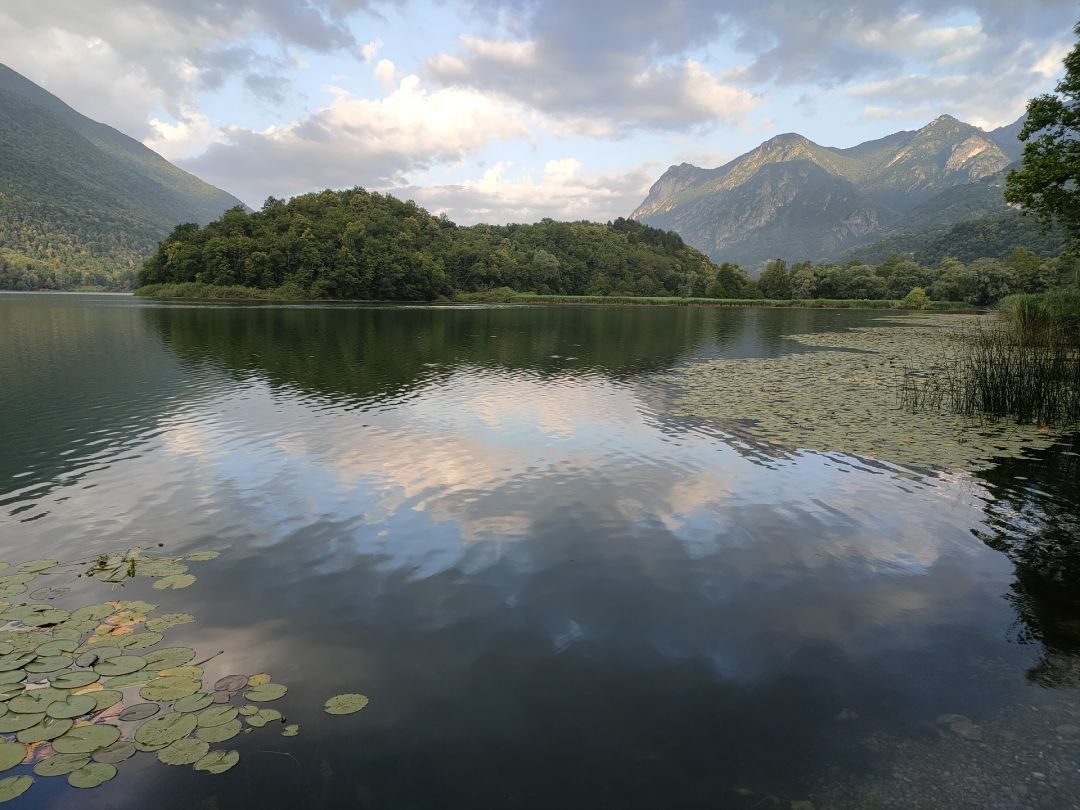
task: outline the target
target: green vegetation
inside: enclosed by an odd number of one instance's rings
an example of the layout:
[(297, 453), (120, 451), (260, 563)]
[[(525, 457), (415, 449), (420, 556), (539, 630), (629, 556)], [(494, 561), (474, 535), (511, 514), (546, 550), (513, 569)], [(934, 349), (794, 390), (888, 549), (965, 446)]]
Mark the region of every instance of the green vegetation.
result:
[(176, 222), (187, 221), (207, 222), (240, 201), (175, 167), (138, 142), (109, 127), (82, 116), (55, 97), (8, 68), (0, 64), (0, 289), (22, 290), (91, 287), (106, 289), (132, 289), (139, 265)]

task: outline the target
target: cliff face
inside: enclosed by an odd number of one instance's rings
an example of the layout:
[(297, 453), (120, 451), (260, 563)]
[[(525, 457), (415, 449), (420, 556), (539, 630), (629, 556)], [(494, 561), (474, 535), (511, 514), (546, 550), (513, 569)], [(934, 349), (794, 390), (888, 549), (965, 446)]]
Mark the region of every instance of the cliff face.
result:
[(902, 132), (846, 149), (826, 148), (796, 134), (779, 135), (723, 166), (708, 170), (685, 163), (670, 167), (657, 181), (631, 218), (674, 231), (716, 261), (737, 261), (753, 271), (770, 258), (805, 259), (832, 259), (887, 232), (909, 213), (951, 188), (978, 182), (1001, 172), (1012, 160), (1002, 147), (1013, 129), (1007, 127), (990, 133), (943, 115), (918, 131)]

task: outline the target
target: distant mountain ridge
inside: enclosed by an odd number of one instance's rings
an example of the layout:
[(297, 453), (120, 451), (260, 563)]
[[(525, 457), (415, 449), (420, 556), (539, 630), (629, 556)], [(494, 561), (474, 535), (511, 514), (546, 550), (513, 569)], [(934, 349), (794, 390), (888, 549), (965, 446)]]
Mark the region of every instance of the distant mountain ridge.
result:
[[(723, 166), (708, 170), (686, 163), (668, 168), (630, 217), (656, 227), (673, 230), (715, 261), (735, 261), (753, 270), (771, 258), (830, 260), (896, 231), (916, 227), (906, 219), (926, 215), (919, 210), (955, 189), (1003, 178), (1003, 171), (1021, 156), (1021, 144), (1016, 138), (1022, 121), (988, 132), (944, 114), (919, 130), (899, 132), (848, 148), (824, 147), (796, 133), (780, 134)], [(979, 191), (977, 204), (958, 202), (966, 217), (1007, 210), (1003, 198), (988, 185)]]
[(112, 128), (81, 115), (58, 98), (4, 65), (0, 65), (0, 257), (6, 264), (2, 280), (24, 273), (36, 279), (42, 272), (99, 277), (121, 272), (132, 274), (176, 224), (183, 222), (208, 223), (241, 201), (178, 168), (142, 144)]

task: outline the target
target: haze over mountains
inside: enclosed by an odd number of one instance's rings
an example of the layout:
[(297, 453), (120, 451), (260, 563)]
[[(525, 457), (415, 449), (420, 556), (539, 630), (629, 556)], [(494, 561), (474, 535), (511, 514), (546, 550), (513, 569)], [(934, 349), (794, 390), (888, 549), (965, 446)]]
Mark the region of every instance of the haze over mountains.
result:
[(1020, 158), (1023, 145), (1016, 139), (1023, 119), (989, 133), (945, 114), (918, 131), (904, 131), (846, 149), (821, 146), (798, 134), (781, 134), (723, 166), (709, 170), (685, 163), (669, 168), (651, 188), (648, 196), (630, 217), (659, 228), (671, 229), (716, 261), (734, 261), (754, 271), (768, 259), (837, 259), (887, 237), (938, 229), (984, 217), (1011, 215), (1002, 197), (1005, 169)]
[(10, 265), (21, 264), (39, 268), (84, 268), (91, 272), (113, 273), (118, 267), (133, 271), (175, 225), (182, 222), (209, 222), (241, 201), (183, 171), (137, 141), (108, 126), (85, 117), (48, 92), (4, 65), (0, 65), (0, 257)]

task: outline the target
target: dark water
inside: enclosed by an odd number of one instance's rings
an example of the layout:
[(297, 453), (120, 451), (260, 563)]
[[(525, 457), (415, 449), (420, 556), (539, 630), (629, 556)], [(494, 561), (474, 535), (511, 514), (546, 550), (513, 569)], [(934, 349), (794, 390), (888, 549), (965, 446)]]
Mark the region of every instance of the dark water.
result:
[[(139, 754), (101, 789), (76, 792), (62, 778), (42, 780), (12, 806), (60, 808), (786, 808), (801, 800), (822, 807), (1080, 807), (1080, 617), (1076, 539), (1080, 499), (1074, 447), (1007, 462), (986, 474), (910, 477), (854, 459), (804, 452), (763, 459), (710, 425), (670, 417), (662, 372), (704, 358), (765, 356), (792, 349), (780, 335), (868, 324), (874, 313), (666, 308), (418, 308), (166, 306), (107, 296), (2, 295), (0, 307), (0, 559), (73, 558), (162, 541), (171, 552), (223, 549), (188, 590), (156, 592), (137, 579), (122, 595), (196, 614), (199, 622), (172, 630), (169, 642), (225, 653), (207, 665), (207, 675), (268, 671), (291, 690), (276, 706), (303, 729), (294, 740), (265, 729), (230, 742), (243, 756), (232, 772), (210, 777)], [(355, 690), (372, 697), (365, 712), (340, 719), (320, 712), (327, 696)], [(72, 606), (102, 599), (101, 583), (85, 583), (68, 597)], [(970, 718), (961, 735), (937, 719), (945, 713)]]

